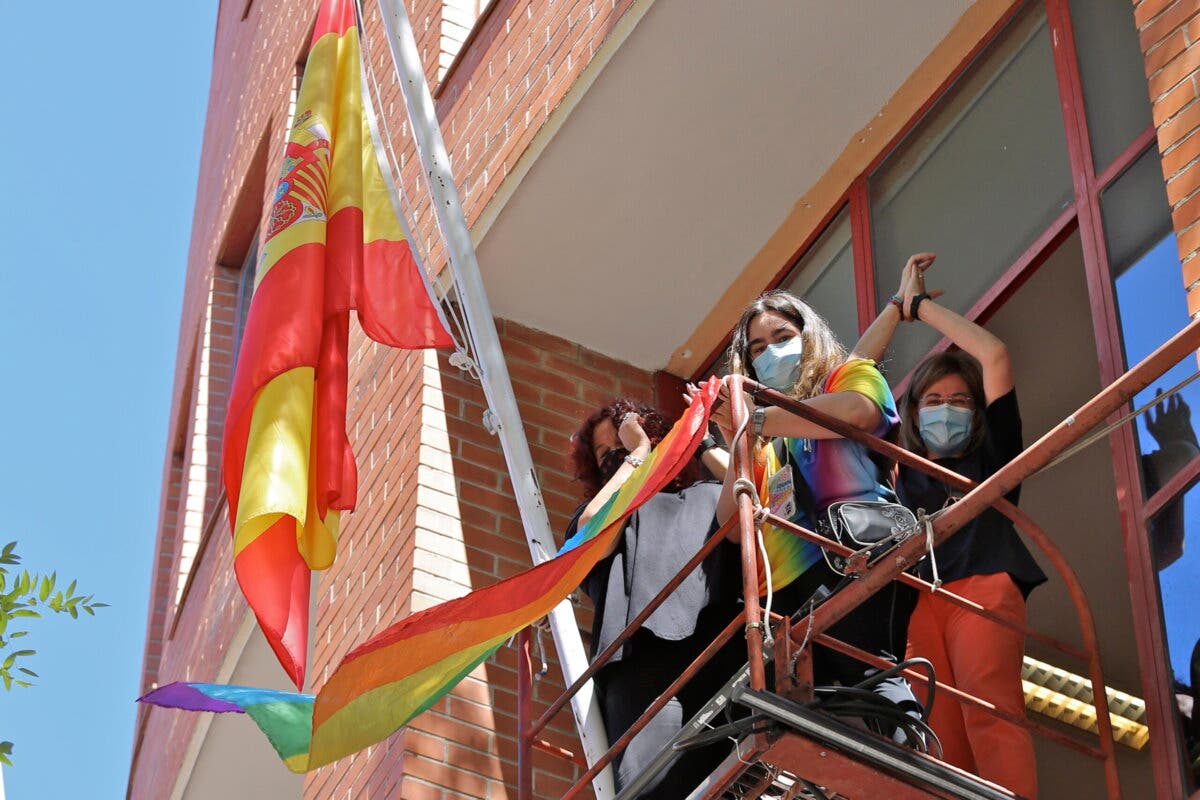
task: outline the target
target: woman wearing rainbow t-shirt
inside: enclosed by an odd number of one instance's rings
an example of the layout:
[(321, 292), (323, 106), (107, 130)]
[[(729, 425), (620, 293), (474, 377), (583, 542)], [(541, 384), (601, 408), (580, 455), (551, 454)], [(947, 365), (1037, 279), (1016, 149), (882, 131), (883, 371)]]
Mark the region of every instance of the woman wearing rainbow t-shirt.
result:
[[(872, 434), (883, 437), (900, 421), (887, 382), (871, 360), (850, 358), (823, 318), (805, 303), (785, 291), (766, 292), (746, 309), (734, 330), (729, 351), (730, 372), (745, 375)], [(795, 492), (788, 513), (792, 521), (813, 531), (831, 503), (848, 500), (897, 501), (889, 482), (888, 464), (873, 457), (868, 449), (777, 407), (755, 407), (752, 398), (746, 397), (755, 435), (769, 439)], [(914, 589), (892, 582), (830, 628), (829, 635), (869, 652), (894, 660), (904, 652), (908, 619), (917, 599)], [(809, 601), (837, 588), (843, 579), (826, 564), (819, 547), (792, 537), (795, 543), (785, 559), (772, 559), (775, 612), (793, 614)], [(814, 676), (817, 684), (855, 685), (877, 670), (846, 656), (818, 646), (814, 651)], [(920, 709), (906, 682), (897, 678), (883, 682), (874, 690), (914, 712)], [(716, 515), (722, 523), (737, 512), (733, 490), (734, 472), (728, 471)], [(712, 414), (728, 441), (733, 433), (728, 403)]]

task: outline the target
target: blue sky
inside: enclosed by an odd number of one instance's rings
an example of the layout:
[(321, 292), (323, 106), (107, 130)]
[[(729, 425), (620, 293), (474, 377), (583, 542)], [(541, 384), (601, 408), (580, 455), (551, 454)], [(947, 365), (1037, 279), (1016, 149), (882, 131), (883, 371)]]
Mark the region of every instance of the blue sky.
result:
[(16, 742), (16, 766), (3, 772), (9, 798), (111, 798), (124, 797), (143, 645), (149, 580), (181, 298), (209, 78), (217, 2), (156, 3), (138, 0), (121, 5), (72, 2), (47, 18), (44, 7), (28, 3), (5, 7), (9, 34), (0, 53), (8, 131), (0, 219), (4, 251), (0, 258), (0, 371), (7, 391), (0, 392), (0, 499), (5, 510), (0, 542), (17, 540), (27, 567), (78, 579), (81, 588), (112, 604), (95, 618), (37, 622), (29, 639), (39, 651), (30, 666), (42, 675), (35, 688), (0, 694), (0, 738)]

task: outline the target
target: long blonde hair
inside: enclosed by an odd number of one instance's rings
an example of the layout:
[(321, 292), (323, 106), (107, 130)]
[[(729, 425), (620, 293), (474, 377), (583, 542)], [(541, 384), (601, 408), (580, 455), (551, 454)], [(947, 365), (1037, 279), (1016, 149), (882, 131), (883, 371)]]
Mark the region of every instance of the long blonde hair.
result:
[(848, 354), (827, 323), (815, 310), (795, 296), (783, 290), (774, 290), (763, 294), (744, 311), (734, 330), (728, 354), (729, 371), (757, 380), (750, 353), (749, 327), (754, 319), (766, 311), (778, 313), (798, 327), (803, 344), (803, 357), (799, 375), (789, 394), (797, 399), (806, 399), (822, 394), (825, 381), (831, 371), (845, 362)]

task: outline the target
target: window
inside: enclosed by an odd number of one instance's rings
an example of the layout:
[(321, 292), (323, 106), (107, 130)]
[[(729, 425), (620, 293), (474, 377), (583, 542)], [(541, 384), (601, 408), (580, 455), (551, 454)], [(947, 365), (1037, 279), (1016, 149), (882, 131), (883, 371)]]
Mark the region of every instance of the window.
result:
[(239, 272), (235, 307), (233, 337), (233, 363), (235, 369), (252, 297), (256, 284), (256, 275), (258, 259), (258, 234), (257, 231), (252, 240), (252, 246)]
[[(1139, 418), (1136, 426), (1141, 477), (1146, 498), (1155, 503), (1156, 512), (1146, 521), (1150, 557), (1156, 576), (1167, 651), (1173, 680), (1194, 692), (1193, 661), (1200, 670), (1200, 618), (1194, 612), (1195, 587), (1200, 580), (1200, 552), (1194, 542), (1200, 534), (1200, 491), (1183, 487), (1167, 500), (1154, 500), (1155, 494), (1180, 473), (1196, 474), (1200, 450), (1192, 409), (1200, 409), (1200, 384), (1192, 383), (1181, 390), (1175, 399), (1161, 404)], [(1152, 146), (1103, 194), (1101, 200), (1127, 364), (1137, 363), (1190, 321), (1158, 151)], [(1152, 401), (1158, 391), (1174, 386), (1196, 373), (1196, 360), (1190, 355), (1133, 399), (1136, 407)]]
[[(1056, 81), (1050, 34), (1044, 12), (1023, 14), (1002, 34), (999, 41), (898, 147), (869, 181), (877, 297), (886, 298), (894, 292), (908, 255), (931, 250), (939, 254), (933, 286), (946, 290), (941, 302), (964, 314), (1066, 207), (1072, 198), (1072, 181)], [(902, 376), (938, 341), (938, 334), (926, 329), (918, 335), (903, 337), (891, 350), (891, 375)]]
[(848, 210), (844, 208), (799, 261), (780, 287), (799, 296), (826, 318), (835, 334), (847, 348), (852, 347), (859, 335), (857, 313), (853, 256), (851, 242), (851, 229)]
[(1103, 171), (1152, 121), (1143, 58), (1133, 17), (1133, 4), (1108, 0), (1072, 0), (1069, 5), (1078, 58), (1084, 103), (1096, 172)]
[(440, 48), (437, 77), (440, 82), (457, 59), (463, 47), (469, 39), (476, 24), (495, 0), (442, 0)]

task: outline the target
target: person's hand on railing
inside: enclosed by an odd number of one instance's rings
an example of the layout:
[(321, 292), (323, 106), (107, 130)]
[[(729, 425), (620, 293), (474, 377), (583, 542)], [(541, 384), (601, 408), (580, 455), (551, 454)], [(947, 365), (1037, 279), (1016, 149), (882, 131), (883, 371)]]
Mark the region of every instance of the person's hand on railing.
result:
[[(735, 428), (732, 417), (731, 405), (729, 401), (729, 393), (728, 382), (722, 379), (722, 384), (717, 399), (714, 403), (710, 415), (710, 421), (716, 424), (727, 447), (732, 445)], [(683, 400), (689, 405), (700, 390), (696, 385), (690, 383), (686, 386)], [(748, 405), (748, 413), (753, 411), (753, 400), (749, 395), (745, 395)]]

